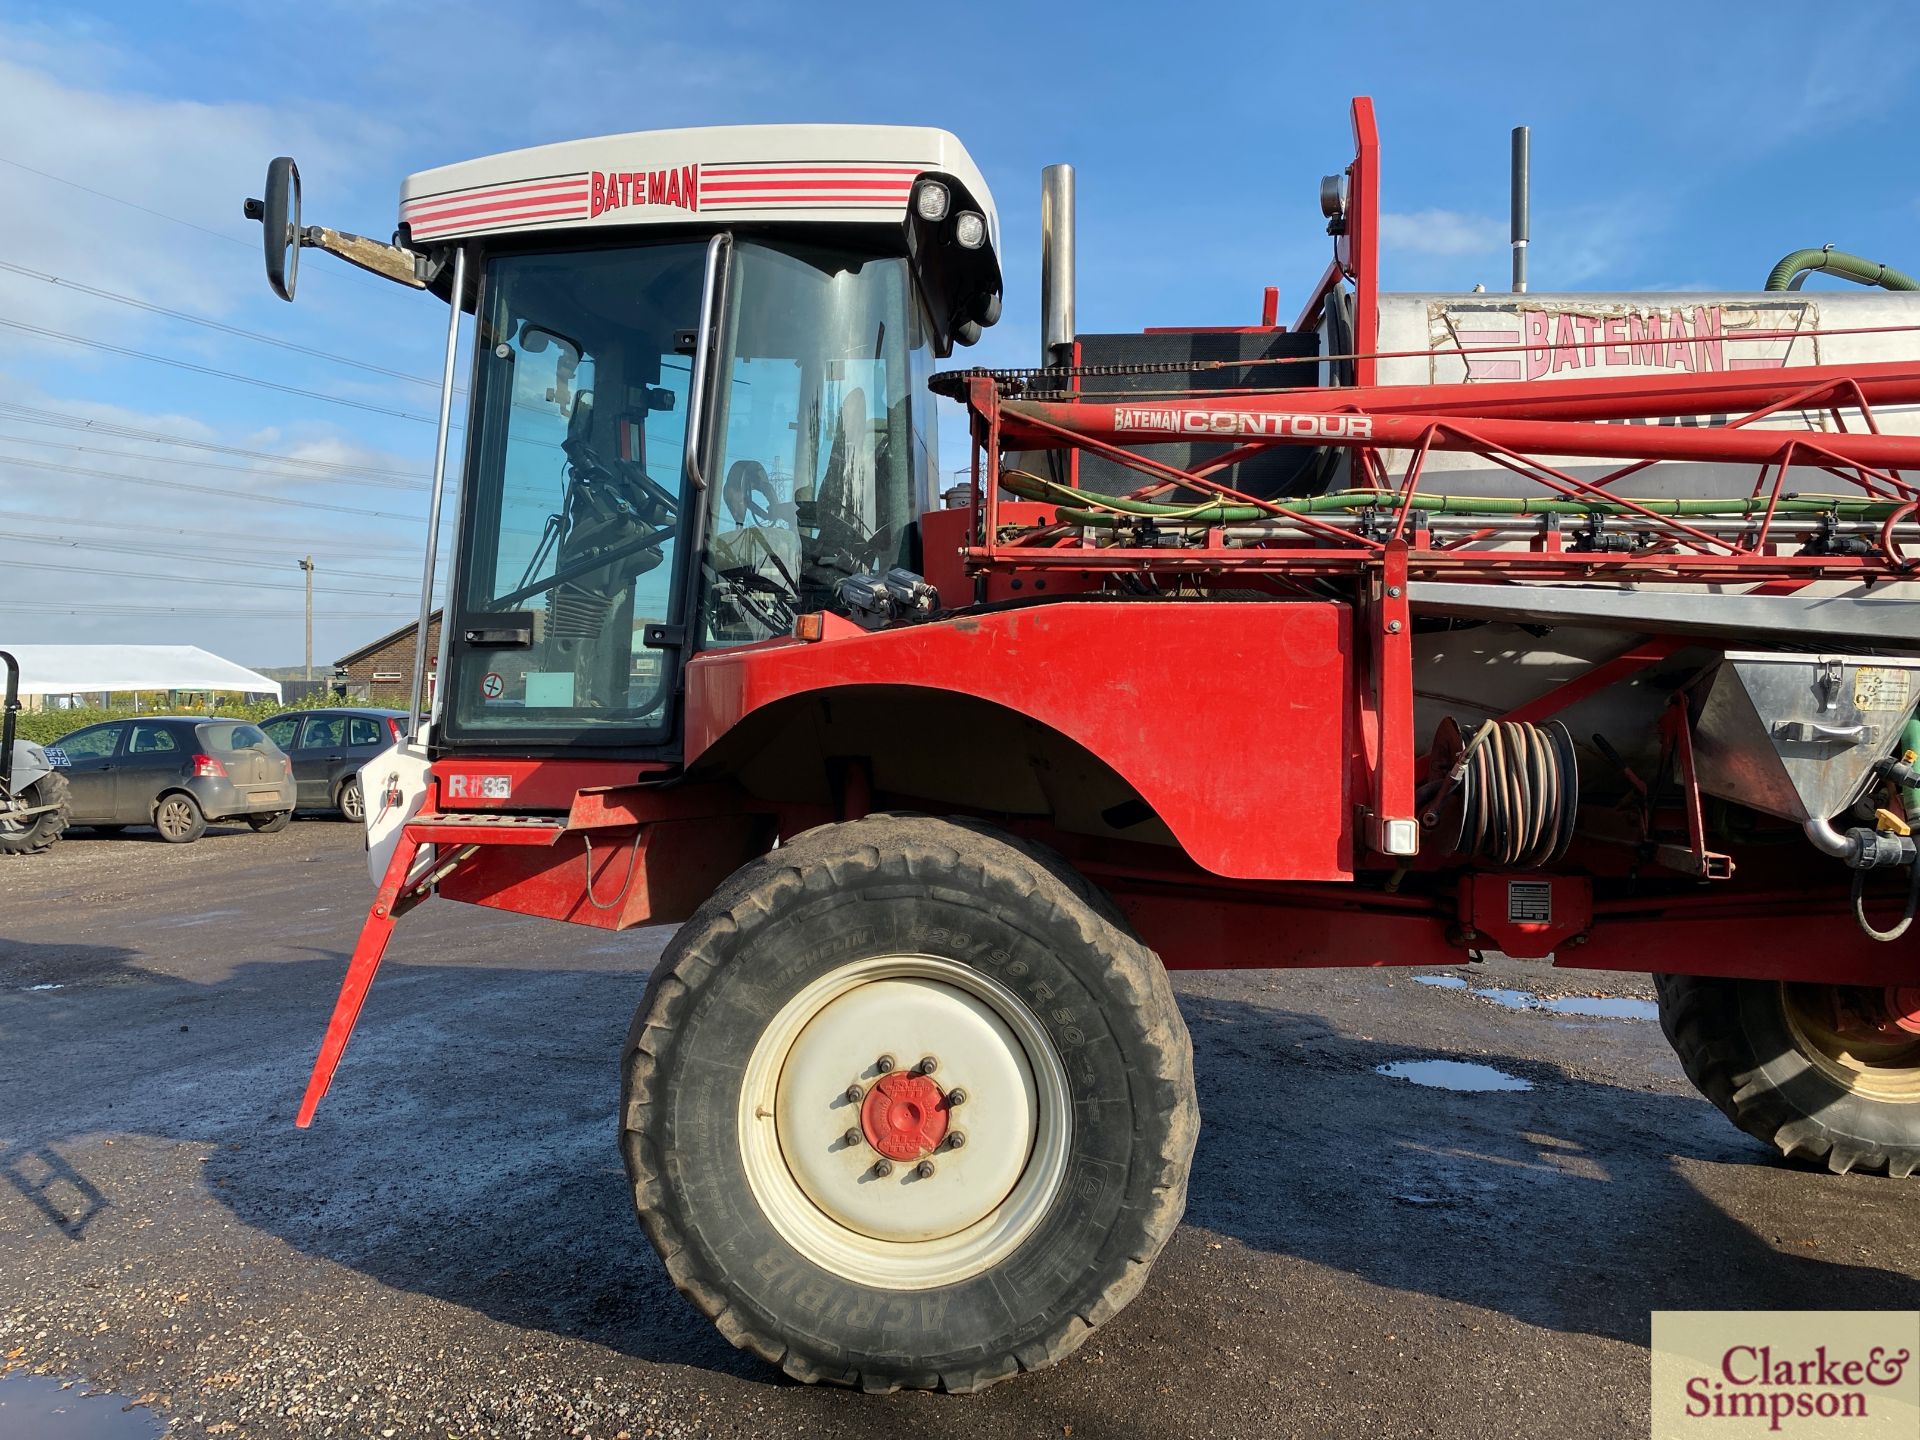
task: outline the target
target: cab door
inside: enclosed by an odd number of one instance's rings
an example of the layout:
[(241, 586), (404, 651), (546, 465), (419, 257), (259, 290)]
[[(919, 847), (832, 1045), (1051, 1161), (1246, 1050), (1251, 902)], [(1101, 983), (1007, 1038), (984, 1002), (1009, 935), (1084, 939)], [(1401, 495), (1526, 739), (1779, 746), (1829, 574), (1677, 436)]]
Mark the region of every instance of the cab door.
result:
[(435, 737), (465, 748), (497, 746), (525, 754), (580, 749), (651, 755), (665, 752), (675, 729), (688, 527), (696, 519), (686, 480), (688, 433), (696, 408), (691, 372), (708, 266), (708, 244), (679, 241), (568, 252), (500, 255), (488, 261), (479, 329), (492, 340), (477, 356), (472, 422), (447, 644), (449, 671), (439, 701)]

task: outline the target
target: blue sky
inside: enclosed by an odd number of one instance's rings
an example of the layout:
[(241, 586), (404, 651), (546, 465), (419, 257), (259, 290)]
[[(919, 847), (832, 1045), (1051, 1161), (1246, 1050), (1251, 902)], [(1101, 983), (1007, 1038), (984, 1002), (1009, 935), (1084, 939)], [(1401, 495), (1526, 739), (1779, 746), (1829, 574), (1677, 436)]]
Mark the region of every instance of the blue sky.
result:
[[(1035, 364), (1038, 169), (1061, 159), (1079, 168), (1082, 330), (1255, 322), (1263, 285), (1279, 285), (1287, 319), (1327, 261), (1315, 183), (1349, 156), (1347, 97), (1373, 95), (1383, 136), (1384, 283), (1394, 289), (1504, 288), (1508, 128), (1534, 126), (1534, 289), (1753, 289), (1786, 250), (1830, 242), (1909, 269), (1920, 264), (1914, 44), (1901, 6), (1853, 5), (1843, 27), (1773, 4), (1213, 6), (1010, 6), (373, 3), (14, 4), (0, 11), (0, 268), (0, 305), (0, 501), (0, 640), (195, 643), (253, 665), (301, 659), (299, 556), (317, 555), (318, 663), (405, 619), (416, 589), (433, 429), (433, 387), (212, 330), (42, 278), (74, 282), (416, 377), (437, 376), (444, 309), (310, 251), (294, 307), (271, 298), (241, 205), (275, 153), (300, 160), (310, 221), (386, 237), (407, 171), (545, 141), (670, 126), (811, 120), (939, 125), (959, 133), (988, 177), (1001, 211), (1008, 288), (1005, 319), (968, 360)], [(37, 334), (52, 331), (331, 396), (332, 404)], [(959, 465), (957, 409), (946, 416), (947, 464)]]

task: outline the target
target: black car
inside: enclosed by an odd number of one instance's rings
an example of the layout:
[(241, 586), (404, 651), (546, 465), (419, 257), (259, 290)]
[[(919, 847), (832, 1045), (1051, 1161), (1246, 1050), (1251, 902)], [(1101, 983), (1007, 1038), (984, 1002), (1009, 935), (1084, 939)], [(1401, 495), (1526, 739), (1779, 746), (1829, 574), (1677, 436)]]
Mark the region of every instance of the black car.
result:
[(262, 832), (284, 830), (295, 806), (295, 788), (288, 757), (254, 724), (227, 718), (161, 716), (112, 721), (80, 729), (45, 747), (49, 761), (68, 778), (72, 823), (114, 833), (136, 825), (153, 825), (167, 842), (184, 843), (199, 839), (210, 821), (239, 820)]
[(401, 739), (404, 711), (373, 708), (331, 708), (291, 712), (265, 720), (260, 729), (291, 758), (298, 791), (298, 807), (303, 810), (331, 809), (352, 822), (361, 823), (364, 813), (357, 772), (369, 759)]

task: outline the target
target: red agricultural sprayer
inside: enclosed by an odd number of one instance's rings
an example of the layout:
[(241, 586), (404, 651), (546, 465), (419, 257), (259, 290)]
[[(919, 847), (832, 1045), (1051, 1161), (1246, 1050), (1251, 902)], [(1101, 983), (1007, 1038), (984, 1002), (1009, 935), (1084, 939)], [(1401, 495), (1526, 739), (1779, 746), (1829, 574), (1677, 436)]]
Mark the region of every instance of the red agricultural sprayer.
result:
[[(1043, 202), (1045, 353), (1032, 371), (935, 370), (1000, 316), (999, 226), (985, 182), (953, 136), (927, 129), (807, 126), (653, 132), (552, 145), (411, 176), (393, 245), (300, 224), (297, 173), (277, 160), (262, 202), (270, 280), (290, 299), (300, 247), (323, 248), (450, 303), (432, 534), (437, 532), (460, 314), (477, 333), (434, 717), (363, 773), (376, 894), (298, 1117), (311, 1122), (397, 920), (433, 896), (609, 929), (679, 925), (640, 1001), (622, 1061), (621, 1141), (640, 1218), (678, 1287), (734, 1341), (808, 1381), (971, 1389), (1063, 1356), (1135, 1294), (1180, 1216), (1197, 1124), (1189, 1042), (1164, 967), (1455, 964), (1483, 952), (1658, 974), (1664, 1025), (1695, 1083), (1737, 1123), (1798, 1159), (1906, 1176), (1920, 1159), (1920, 964), (1905, 932), (1920, 893), (1911, 826), (1920, 816), (1920, 618), (1910, 577), (1920, 554), (1920, 306), (1902, 275), (1828, 250), (1790, 255), (1763, 291), (1704, 294), (1380, 294), (1378, 151), (1370, 104), (1359, 100), (1353, 161), (1321, 190), (1335, 256), (1294, 323), (1240, 327), (1084, 335), (1073, 328), (1072, 172), (1049, 170)], [(937, 493), (936, 395), (968, 425), (972, 480)], [(1812, 268), (1879, 284), (1856, 293), (1797, 289)]]

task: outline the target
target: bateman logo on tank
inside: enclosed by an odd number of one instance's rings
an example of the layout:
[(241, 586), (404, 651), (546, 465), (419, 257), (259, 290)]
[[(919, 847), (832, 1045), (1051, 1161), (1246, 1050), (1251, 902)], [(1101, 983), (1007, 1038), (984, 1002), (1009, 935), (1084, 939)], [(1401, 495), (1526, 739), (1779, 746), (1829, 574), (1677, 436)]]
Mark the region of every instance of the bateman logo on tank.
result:
[(589, 173), (589, 218), (596, 218), (609, 211), (632, 206), (663, 206), (695, 211), (699, 209), (699, 165), (693, 164), (668, 169), (644, 171), (594, 171)]
[[(1790, 363), (1815, 363), (1814, 339), (1797, 333), (1814, 325), (1808, 305), (1792, 303), (1775, 306), (1680, 305), (1631, 309), (1609, 307), (1513, 309), (1482, 305), (1436, 307), (1432, 335), (1437, 379), (1447, 351), (1464, 351), (1469, 380), (1531, 380), (1591, 372), (1676, 373), (1714, 374), (1783, 367)], [(1805, 354), (1792, 354), (1797, 340)]]
[(1115, 431), (1140, 430), (1164, 431), (1187, 435), (1206, 435), (1365, 439), (1373, 435), (1373, 417), (1352, 415), (1291, 414), (1224, 410), (1116, 408), (1114, 414)]

